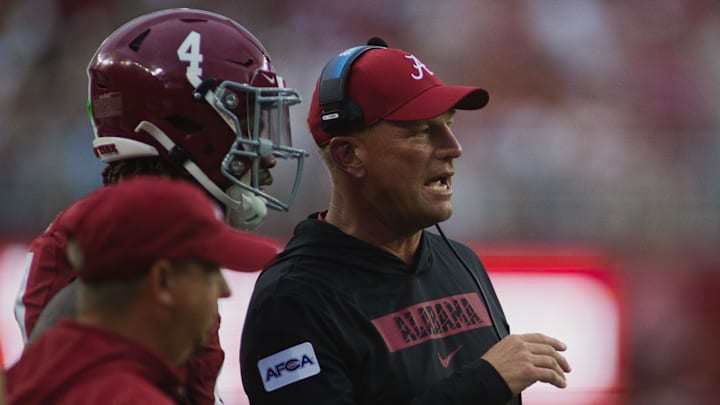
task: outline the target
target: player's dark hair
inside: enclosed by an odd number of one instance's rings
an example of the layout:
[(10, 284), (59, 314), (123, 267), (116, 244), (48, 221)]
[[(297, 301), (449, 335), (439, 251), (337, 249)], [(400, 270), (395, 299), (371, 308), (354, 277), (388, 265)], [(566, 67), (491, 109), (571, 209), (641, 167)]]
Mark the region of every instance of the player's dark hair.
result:
[(156, 157), (142, 157), (138, 158), (120, 160), (110, 163), (103, 169), (102, 173), (103, 185), (113, 184), (124, 178), (128, 178), (138, 175), (156, 175), (174, 178), (182, 178), (186, 175), (181, 172), (167, 160)]

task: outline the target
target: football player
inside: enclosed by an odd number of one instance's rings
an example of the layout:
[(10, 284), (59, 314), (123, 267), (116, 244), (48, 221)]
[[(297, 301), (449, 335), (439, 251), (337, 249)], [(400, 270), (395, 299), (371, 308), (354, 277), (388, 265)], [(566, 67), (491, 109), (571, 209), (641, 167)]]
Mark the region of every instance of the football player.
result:
[[(264, 220), (268, 209), (287, 211), (297, 191), (306, 152), (290, 144), (289, 107), (302, 101), (296, 90), (285, 87), (284, 81), (275, 71), (268, 52), (253, 34), (233, 20), (211, 12), (189, 9), (169, 9), (143, 15), (124, 24), (103, 41), (88, 65), (88, 108), (95, 135), (93, 149), (97, 158), (108, 164), (102, 174), (104, 185), (112, 184), (137, 175), (152, 175), (186, 179), (197, 184), (224, 207), (226, 219), (233, 227), (248, 230), (258, 227)], [(74, 307), (73, 281), (76, 276), (65, 255), (67, 236), (60, 231), (62, 222), (73, 220), (67, 209), (30, 245), (26, 271), (16, 302), (15, 315), (26, 340), (52, 324), (58, 316), (72, 315)], [(190, 360), (188, 395), (194, 404), (212, 404), (216, 399), (215, 382), (224, 359), (216, 329), (205, 347)], [(282, 158), (295, 166), (295, 177), (283, 194), (271, 193), (263, 188), (273, 182), (269, 170)], [(56, 295), (56, 299), (39, 326), (40, 313)]]

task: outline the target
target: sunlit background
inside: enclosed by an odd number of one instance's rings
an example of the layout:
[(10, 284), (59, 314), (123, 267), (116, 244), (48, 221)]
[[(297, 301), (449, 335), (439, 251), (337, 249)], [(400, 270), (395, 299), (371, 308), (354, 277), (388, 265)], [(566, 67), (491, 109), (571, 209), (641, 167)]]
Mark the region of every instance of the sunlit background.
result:
[[(471, 244), (488, 264), (514, 331), (544, 331), (575, 344), (568, 353), (574, 367), (568, 391), (533, 386), (524, 398), (526, 403), (704, 404), (718, 401), (720, 374), (720, 324), (715, 313), (720, 306), (720, 179), (720, 3), (716, 0), (644, 0), (632, 1), (568, 0), (380, 0), (346, 1), (298, 0), (229, 1), (95, 0), (0, 0), (0, 328), (6, 363), (12, 364), (19, 353), (19, 332), (12, 318), (12, 303), (23, 269), (25, 244), (41, 232), (60, 210), (99, 185), (101, 168), (91, 152), (92, 131), (86, 113), (86, 65), (100, 42), (123, 22), (148, 11), (185, 5), (226, 14), (254, 32), (271, 54), (277, 71), (308, 100), (324, 63), (334, 55), (375, 35), (416, 55), (448, 84), (479, 84), (491, 93), (490, 105), (478, 112), (458, 112), (454, 129), (465, 149), (453, 181), (455, 214), (443, 227), (450, 237)], [(295, 224), (310, 212), (326, 208), (330, 181), (317, 156), (305, 123), (308, 103), (292, 108), (294, 145), (311, 150), (301, 190), (290, 213), (273, 213), (260, 232), (283, 242)], [(229, 352), (220, 383), (231, 403), (245, 403), (237, 371), (237, 335), (254, 277), (232, 277), (236, 297), (223, 303), (223, 343)], [(594, 391), (613, 395), (601, 400), (573, 395)], [(283, 168), (275, 172), (277, 185), (283, 185)]]

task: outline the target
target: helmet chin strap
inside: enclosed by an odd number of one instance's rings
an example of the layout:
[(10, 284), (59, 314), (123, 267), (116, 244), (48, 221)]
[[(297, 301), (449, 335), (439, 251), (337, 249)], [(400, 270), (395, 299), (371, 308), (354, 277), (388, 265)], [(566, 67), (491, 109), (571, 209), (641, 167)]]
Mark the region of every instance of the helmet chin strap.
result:
[(233, 201), (240, 200), (243, 204), (226, 204), (226, 220), (233, 228), (244, 230), (254, 230), (260, 227), (264, 220), (267, 214), (267, 207), (264, 198), (257, 196), (250, 192), (236, 185), (231, 185), (226, 191), (229, 198)]
[[(190, 159), (186, 159), (182, 167), (205, 189), (226, 207), (226, 220), (233, 228), (244, 230), (253, 230), (259, 228), (267, 214), (267, 208), (264, 199), (236, 185), (230, 187), (224, 192)], [(135, 132), (144, 131), (154, 137), (169, 153), (177, 146), (163, 131), (153, 124), (147, 121), (142, 121), (135, 127)]]

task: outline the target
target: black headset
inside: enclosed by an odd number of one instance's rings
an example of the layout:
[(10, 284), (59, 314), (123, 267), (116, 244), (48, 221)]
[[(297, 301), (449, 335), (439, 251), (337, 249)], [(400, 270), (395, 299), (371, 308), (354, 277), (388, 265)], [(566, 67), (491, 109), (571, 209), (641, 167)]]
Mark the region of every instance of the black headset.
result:
[(362, 123), (363, 113), (359, 106), (351, 100), (346, 99), (346, 84), (352, 64), (365, 52), (372, 49), (387, 48), (387, 43), (379, 37), (373, 37), (368, 40), (367, 45), (353, 47), (344, 51), (329, 61), (323, 69), (319, 80), (318, 91), (318, 102), (322, 108), (321, 119), (321, 128), (328, 134), (336, 134), (342, 129), (347, 129)]

